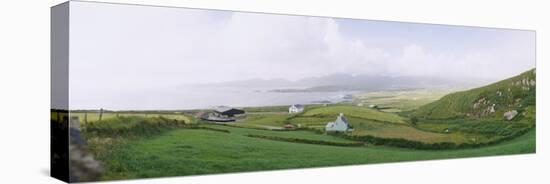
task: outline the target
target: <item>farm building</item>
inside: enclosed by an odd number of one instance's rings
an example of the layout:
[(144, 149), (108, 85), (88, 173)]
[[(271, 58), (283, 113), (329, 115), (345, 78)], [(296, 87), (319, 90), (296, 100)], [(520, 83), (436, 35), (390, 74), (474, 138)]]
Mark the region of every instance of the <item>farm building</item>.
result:
[(294, 104), (290, 106), (289, 109), (289, 113), (298, 113), (303, 112), (304, 108), (304, 106), (299, 104)]
[(216, 108), (213, 112), (209, 113), (201, 113), (197, 116), (199, 117), (203, 120), (217, 122), (231, 122), (236, 121), (235, 115), (236, 116), (237, 116), (245, 114), (245, 111), (240, 109), (233, 108), (224, 106), (221, 106)]
[(240, 109), (228, 107), (226, 106), (218, 106), (214, 111), (214, 115), (218, 117), (227, 117), (225, 118), (233, 117), (236, 115), (244, 114), (245, 112), (245, 111)]
[(336, 121), (327, 123), (325, 129), (328, 133), (329, 131), (333, 132), (343, 132), (348, 131), (349, 127), (348, 121), (347, 120), (344, 116), (343, 113), (339, 113), (341, 114), (337, 117)]

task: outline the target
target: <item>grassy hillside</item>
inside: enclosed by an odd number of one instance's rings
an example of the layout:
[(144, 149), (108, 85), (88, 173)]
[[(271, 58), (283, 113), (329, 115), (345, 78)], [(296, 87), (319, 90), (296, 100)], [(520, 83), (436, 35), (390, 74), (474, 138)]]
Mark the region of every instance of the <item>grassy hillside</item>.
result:
[[(127, 144), (113, 146), (104, 152), (97, 153), (98, 159), (106, 163), (106, 171), (103, 176), (104, 180), (190, 175), (282, 169), (345, 165), (373, 163), (450, 158), (481, 156), (490, 156), (508, 154), (535, 153), (535, 131), (533, 130), (518, 138), (501, 144), (475, 149), (468, 149), (437, 151), (418, 150), (384, 147), (345, 147), (294, 143), (261, 139), (244, 136), (232, 128), (230, 133), (225, 133), (207, 130), (191, 129), (178, 129), (150, 139), (136, 140), (129, 140)], [(265, 131), (257, 130), (245, 130), (258, 132), (255, 134), (261, 134)]]
[(410, 115), (422, 119), (433, 119), (437, 120), (466, 118), (467, 119), (503, 119), (503, 113), (516, 109), (519, 115), (515, 119), (523, 119), (534, 120), (535, 114), (536, 76), (535, 69), (532, 69), (514, 77), (491, 84), (486, 86), (464, 91), (449, 94), (436, 101), (420, 107)]
[[(422, 130), (407, 123), (403, 123), (404, 119), (395, 114), (376, 111), (368, 108), (345, 105), (336, 105), (332, 106), (309, 108), (306, 112), (292, 115), (278, 112), (262, 112), (252, 113), (245, 119), (230, 125), (208, 124), (202, 123), (186, 124), (181, 120), (168, 119), (162, 116), (158, 117), (122, 116), (109, 118), (85, 124), (84, 134), (91, 152), (105, 165), (102, 180), (221, 173), (281, 169), (344, 165), (466, 157), (527, 153), (535, 153), (535, 129), (529, 129), (526, 134), (515, 136), (499, 126), (516, 126), (524, 123), (484, 123), (481, 128), (478, 123), (466, 123), (452, 129), (452, 133), (440, 133)], [(399, 148), (392, 145), (376, 144), (343, 136), (321, 134), (308, 130), (278, 131), (233, 127), (237, 124), (264, 126), (280, 126), (285, 122), (307, 126), (316, 125), (323, 127), (326, 122), (335, 120), (336, 114), (341, 112), (349, 115), (348, 119), (355, 129), (350, 135), (355, 136), (374, 136), (382, 138), (394, 138), (428, 143), (447, 142), (472, 144), (484, 140), (479, 136), (492, 135), (496, 138), (503, 137), (515, 137), (513, 139), (482, 147), (466, 149), (462, 148), (450, 150), (424, 150)]]
[(341, 105), (333, 106), (313, 109), (306, 111), (302, 116), (323, 117), (328, 117), (331, 119), (335, 119), (339, 113), (343, 113), (347, 117), (353, 117), (377, 121), (397, 123), (405, 123), (404, 119), (396, 114), (383, 112), (369, 108), (365, 107), (361, 107)]
[(380, 111), (387, 112), (397, 112), (410, 111), (415, 109), (423, 105), (430, 103), (439, 99), (445, 95), (453, 92), (463, 90), (462, 88), (452, 88), (448, 89), (407, 89), (399, 90), (383, 91), (365, 92), (354, 95), (355, 103), (359, 104), (360, 106), (377, 105)]
[(438, 132), (423, 131), (411, 126), (404, 118), (394, 113), (389, 113), (366, 107), (361, 107), (349, 105), (334, 105), (332, 106), (311, 108), (303, 113), (288, 118), (287, 121), (294, 124), (308, 127), (313, 129), (324, 130), (326, 123), (335, 120), (339, 113), (343, 113), (354, 130), (348, 133), (349, 135), (358, 136), (364, 136), (369, 135), (384, 138), (397, 138), (428, 143), (443, 142), (451, 142), (460, 143), (469, 142), (470, 137), (480, 138), (476, 135), (451, 134)]

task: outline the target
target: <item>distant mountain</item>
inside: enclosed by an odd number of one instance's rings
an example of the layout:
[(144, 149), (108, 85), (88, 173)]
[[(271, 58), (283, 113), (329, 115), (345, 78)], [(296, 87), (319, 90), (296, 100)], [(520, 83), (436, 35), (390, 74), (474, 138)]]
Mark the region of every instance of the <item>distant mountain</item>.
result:
[[(237, 87), (260, 88), (268, 88), (270, 92), (321, 92), (344, 91), (370, 91), (381, 90), (404, 89), (420, 88), (441, 87), (474, 86), (479, 84), (479, 82), (464, 82), (439, 78), (429, 77), (412, 77), (408, 76), (396, 77), (387, 76), (365, 75), (333, 74), (319, 77), (311, 77), (293, 81), (281, 79), (256, 79), (218, 83), (206, 84), (202, 84), (200, 85), (215, 86), (228, 86)], [(474, 81), (478, 80), (470, 80)]]
[(494, 119), (513, 119), (517, 117), (530, 118), (534, 119), (535, 115), (536, 91), (536, 71), (533, 69), (511, 78), (507, 79), (485, 86), (469, 90), (449, 94), (434, 102), (422, 106), (410, 115), (422, 118), (429, 119), (473, 118), (478, 119), (496, 118)]
[(239, 87), (260, 88), (267, 88), (288, 87), (292, 87), (297, 85), (293, 83), (293, 81), (282, 79), (251, 79), (247, 80), (243, 80), (226, 82), (214, 83), (198, 84), (196, 85), (203, 86), (208, 86), (227, 87)]

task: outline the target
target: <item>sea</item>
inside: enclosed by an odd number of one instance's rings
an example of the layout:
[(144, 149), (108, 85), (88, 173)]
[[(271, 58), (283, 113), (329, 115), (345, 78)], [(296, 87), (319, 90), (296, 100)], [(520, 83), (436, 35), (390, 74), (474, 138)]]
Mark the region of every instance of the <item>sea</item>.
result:
[(349, 101), (349, 96), (359, 92), (359, 91), (304, 92), (274, 92), (269, 88), (261, 88), (205, 86), (185, 86), (176, 88), (127, 91), (118, 91), (107, 94), (90, 94), (86, 95), (86, 99), (71, 99), (71, 109), (95, 109), (102, 108), (112, 110), (179, 110), (202, 109), (211, 109), (219, 106), (242, 107), (275, 106), (297, 104), (334, 103)]

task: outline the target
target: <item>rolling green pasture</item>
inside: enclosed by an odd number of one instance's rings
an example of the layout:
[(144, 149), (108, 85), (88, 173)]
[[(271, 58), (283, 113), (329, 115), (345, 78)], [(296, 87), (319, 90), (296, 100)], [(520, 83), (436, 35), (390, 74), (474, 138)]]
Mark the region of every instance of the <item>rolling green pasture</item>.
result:
[(406, 119), (394, 113), (382, 112), (375, 109), (350, 105), (332, 105), (327, 107), (321, 106), (306, 106), (305, 112), (297, 114), (289, 114), (281, 111), (269, 112), (264, 109), (248, 114), (247, 117), (236, 122), (224, 123), (229, 125), (243, 128), (266, 129), (282, 129), (286, 123), (291, 123), (300, 127), (306, 127), (314, 129), (323, 130), (327, 122), (331, 122), (335, 120), (339, 113), (344, 113), (349, 122), (353, 127), (354, 131), (349, 134), (360, 136), (368, 135), (385, 138), (399, 138), (429, 143), (442, 142), (450, 142), (461, 143), (484, 140), (486, 138), (475, 134), (453, 133), (446, 134), (441, 131), (426, 131), (420, 128), (413, 127), (408, 123)]
[[(106, 169), (102, 179), (107, 180), (221, 173), (331, 166), (405, 161), (528, 153), (535, 152), (535, 133), (534, 124), (525, 123), (505, 124), (498, 122), (419, 122), (415, 125), (410, 124), (409, 119), (402, 117), (395, 113), (382, 112), (371, 108), (348, 105), (330, 105), (326, 106), (306, 106), (306, 112), (295, 114), (288, 114), (279, 107), (259, 108), (247, 113), (246, 118), (225, 125), (199, 121), (195, 124), (183, 124), (173, 119), (194, 121), (193, 117), (180, 114), (147, 114), (120, 114), (108, 113), (102, 121), (93, 121), (86, 125), (85, 133), (89, 147), (99, 161), (103, 162)], [(531, 129), (526, 133), (509, 141), (478, 148), (443, 150), (429, 150), (411, 149), (363, 144), (343, 137), (318, 133), (308, 130), (277, 131), (269, 129), (281, 128), (288, 122), (302, 127), (323, 129), (327, 122), (334, 121), (339, 113), (344, 113), (354, 130), (349, 135), (363, 136), (367, 135), (384, 138), (397, 138), (428, 143), (448, 142), (459, 143), (472, 143), (501, 137), (519, 130)], [(326, 145), (314, 143), (319, 141), (339, 144)], [(267, 139), (250, 135), (273, 137), (282, 139)], [(355, 146), (341, 146), (348, 144), (360, 144)], [(452, 132), (442, 133), (449, 128)], [(292, 141), (297, 139), (303, 142)], [(484, 135), (495, 135), (490, 137)]]
[[(245, 107), (246, 115), (239, 118), (236, 122), (218, 123), (203, 121), (195, 118), (192, 114), (201, 114), (211, 110), (165, 111), (151, 111), (105, 112), (100, 122), (98, 112), (88, 111), (85, 116), (84, 111), (69, 112), (71, 116), (77, 116), (82, 120), (87, 119), (88, 123), (81, 124), (83, 136), (86, 140), (89, 151), (106, 167), (102, 176), (103, 180), (175, 176), (283, 169), (302, 168), (424, 160), (531, 153), (536, 152), (536, 116), (534, 78), (534, 69), (521, 75), (483, 87), (449, 94), (454, 89), (440, 90), (412, 90), (357, 93), (352, 104), (306, 105), (303, 113), (289, 114), (286, 106)], [(334, 121), (340, 113), (344, 114), (353, 130), (349, 132), (328, 133), (323, 130), (327, 123)], [(516, 109), (519, 115), (510, 120), (503, 120), (502, 113), (512, 109)], [(296, 125), (297, 129), (287, 130), (283, 129), (286, 123)], [(496, 108), (493, 112), (483, 115), (489, 105)], [(52, 120), (58, 117), (52, 110)], [(368, 108), (375, 104), (378, 108)]]
[(334, 121), (337, 116), (340, 112), (344, 113), (349, 123), (353, 126), (353, 131), (349, 134), (360, 136), (368, 135), (386, 138), (399, 138), (429, 143), (440, 142), (451, 142), (460, 143), (467, 142), (471, 139), (472, 135), (468, 137), (463, 134), (446, 134), (439, 132), (435, 132), (425, 131), (411, 126), (406, 120), (406, 119), (394, 113), (383, 112), (373, 109), (365, 107), (360, 107), (348, 105), (333, 105), (335, 106), (321, 107), (308, 110), (302, 114), (289, 118), (288, 122), (322, 130), (328, 121), (329, 122)]
[(322, 107), (309, 110), (305, 111), (302, 116), (311, 117), (330, 117), (334, 119), (338, 116), (339, 113), (343, 113), (347, 117), (354, 117), (358, 118), (395, 123), (400, 123), (405, 124), (404, 118), (401, 117), (396, 114), (392, 113), (387, 113), (376, 110), (366, 107), (360, 107), (348, 105), (333, 105), (335, 106)]
[[(482, 156), (488, 156), (510, 154), (535, 153), (535, 131), (533, 130), (513, 140), (496, 145), (473, 149), (431, 151), (395, 148), (381, 146), (365, 147), (345, 147), (321, 145), (295, 143), (267, 140), (243, 136), (250, 133), (264, 134), (268, 131), (226, 127), (220, 127), (232, 131), (228, 133), (197, 129), (178, 129), (164, 133), (153, 138), (129, 141), (121, 145), (114, 145), (105, 153), (97, 153), (97, 158), (106, 164), (106, 171), (103, 176), (104, 180), (190, 175), (268, 170), (345, 165), (420, 160)], [(310, 138), (322, 135), (309, 135), (299, 132), (275, 132), (284, 134), (289, 133), (288, 136), (302, 136)]]
[(203, 127), (208, 127), (218, 129), (222, 129), (230, 131), (232, 135), (233, 134), (244, 136), (249, 135), (258, 135), (273, 136), (287, 138), (296, 138), (312, 140), (318, 140), (334, 142), (356, 142), (350, 140), (339, 137), (327, 135), (320, 134), (309, 131), (304, 130), (288, 131), (275, 131), (267, 130), (253, 129), (234, 127), (219, 125), (214, 125), (210, 124), (208, 125), (200, 125)]
[(367, 92), (358, 94), (354, 96), (357, 104), (361, 104), (366, 107), (369, 105), (377, 105), (383, 108), (381, 111), (388, 112), (394, 112), (409, 111), (417, 108), (421, 106), (437, 100), (443, 96), (453, 91), (460, 90), (458, 89), (433, 89), (429, 90), (425, 89), (418, 89), (414, 90), (385, 91), (375, 92)]
[(243, 125), (258, 125), (263, 126), (282, 127), (285, 123), (289, 122), (286, 120), (293, 115), (292, 114), (284, 113), (255, 113), (253, 114), (248, 114), (246, 118), (245, 119), (230, 123), (230, 124)]
[[(478, 140), (480, 140), (484, 137), (481, 136), (471, 135), (468, 136), (464, 134), (458, 133), (452, 133), (448, 134), (431, 132), (420, 130), (416, 128), (410, 126), (402, 125), (397, 125), (387, 124), (375, 122), (358, 122), (354, 123), (354, 127), (362, 127), (360, 128), (356, 128), (350, 135), (369, 135), (377, 137), (388, 138), (398, 138), (428, 143), (447, 142), (461, 143), (470, 142), (471, 138), (474, 137)], [(364, 128), (361, 126), (367, 126)]]

